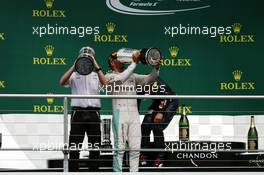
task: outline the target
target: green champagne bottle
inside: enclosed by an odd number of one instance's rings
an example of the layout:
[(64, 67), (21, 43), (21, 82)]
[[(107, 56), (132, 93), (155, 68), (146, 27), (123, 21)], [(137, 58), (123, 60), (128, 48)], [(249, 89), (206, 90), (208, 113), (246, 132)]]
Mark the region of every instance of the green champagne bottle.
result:
[(257, 130), (255, 126), (255, 121), (254, 116), (251, 116), (251, 122), (250, 127), (248, 133), (248, 150), (257, 150), (258, 148), (258, 135)]
[(186, 107), (184, 104), (182, 107), (182, 112), (179, 122), (179, 140), (182, 141), (188, 141), (189, 139), (189, 123), (186, 113)]

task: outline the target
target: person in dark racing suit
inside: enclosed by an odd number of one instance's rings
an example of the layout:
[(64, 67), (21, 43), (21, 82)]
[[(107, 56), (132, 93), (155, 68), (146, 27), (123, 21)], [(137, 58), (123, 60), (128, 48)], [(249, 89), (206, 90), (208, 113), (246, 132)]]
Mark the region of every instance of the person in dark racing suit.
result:
[[(178, 107), (178, 99), (153, 99), (153, 101), (144, 117), (141, 127), (142, 135), (141, 148), (143, 149), (150, 148), (150, 134), (153, 130), (154, 140), (154, 149), (164, 149), (165, 147), (163, 130), (166, 129), (176, 112)], [(149, 90), (146, 91), (146, 88), (144, 88), (144, 91), (138, 93), (138, 95), (148, 94), (153, 95), (176, 95), (171, 89), (162, 79), (158, 78), (150, 84)], [(162, 167), (164, 164), (164, 160), (165, 152), (158, 152), (154, 161), (154, 166), (158, 167)], [(140, 166), (146, 166), (148, 158), (147, 156), (147, 152), (142, 152), (140, 156)], [(139, 99), (138, 105), (140, 105), (140, 101)]]

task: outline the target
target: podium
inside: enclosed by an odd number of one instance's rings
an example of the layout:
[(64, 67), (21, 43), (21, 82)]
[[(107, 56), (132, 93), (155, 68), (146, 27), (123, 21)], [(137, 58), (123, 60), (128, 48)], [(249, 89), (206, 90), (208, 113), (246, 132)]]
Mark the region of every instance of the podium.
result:
[[(238, 142), (200, 141), (191, 141), (185, 143), (196, 145), (206, 145), (211, 146), (213, 152), (200, 150), (184, 151), (185, 150), (166, 151), (164, 165), (165, 166), (160, 168), (154, 167), (140, 167), (140, 172), (155, 172), (164, 171), (168, 172), (187, 171), (197, 172), (202, 171), (239, 171), (264, 171), (264, 153), (246, 153), (246, 144), (242, 142)], [(100, 171), (112, 171), (112, 165), (113, 155), (101, 155), (100, 167)], [(63, 160), (57, 159), (55, 160), (48, 160), (48, 168), (62, 168)], [(87, 171), (89, 162), (94, 160), (84, 159), (80, 159), (80, 171)], [(128, 171), (129, 167), (127, 154), (125, 152), (123, 163), (124, 171)], [(214, 151), (214, 145), (228, 145), (228, 150)], [(148, 152), (149, 163), (151, 164), (154, 159), (157, 152)], [(164, 142), (168, 145), (175, 144), (181, 144), (177, 141), (175, 142)], [(153, 148), (154, 144), (152, 142), (151, 147)]]

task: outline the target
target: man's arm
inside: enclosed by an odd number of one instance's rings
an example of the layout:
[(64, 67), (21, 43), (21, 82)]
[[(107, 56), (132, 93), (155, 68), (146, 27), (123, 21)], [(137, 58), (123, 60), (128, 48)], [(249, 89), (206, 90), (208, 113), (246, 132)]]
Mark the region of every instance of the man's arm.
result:
[(74, 65), (68, 69), (61, 78), (59, 83), (61, 84), (59, 85), (66, 86), (64, 85), (69, 85), (69, 81), (70, 77), (72, 74), (74, 70)]
[(130, 64), (126, 70), (118, 74), (110, 76), (106, 79), (108, 79), (108, 83), (110, 83), (110, 84), (114, 82), (116, 82), (118, 84), (123, 84), (133, 73), (136, 67), (136, 63), (134, 62)]
[(123, 84), (133, 73), (140, 59), (140, 52), (137, 51), (132, 54), (132, 56), (133, 62), (130, 64), (126, 70), (116, 75), (108, 76), (107, 75), (108, 83), (112, 84), (110, 83), (116, 82), (118, 84)]
[(143, 75), (135, 74), (136, 78), (136, 84), (141, 85), (143, 86), (148, 84), (155, 80), (159, 75), (159, 70), (156, 69), (158, 68), (153, 68), (152, 72), (151, 73), (147, 75)]
[(101, 85), (105, 86), (106, 84), (107, 86), (107, 80), (102, 70), (99, 66), (98, 63), (97, 63), (95, 58), (93, 58), (93, 62), (94, 66), (99, 78)]

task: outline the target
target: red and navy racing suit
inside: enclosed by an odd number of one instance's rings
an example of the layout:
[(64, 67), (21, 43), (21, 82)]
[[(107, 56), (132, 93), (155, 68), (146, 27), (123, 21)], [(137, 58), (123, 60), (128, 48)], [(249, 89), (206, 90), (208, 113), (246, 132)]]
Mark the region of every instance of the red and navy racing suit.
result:
[[(157, 149), (161, 149), (165, 148), (164, 137), (164, 135), (163, 130), (166, 129), (176, 112), (178, 107), (178, 99), (153, 99), (153, 102), (148, 109), (148, 111), (145, 115), (144, 119), (141, 126), (142, 135), (141, 148), (145, 149), (150, 147), (150, 135), (151, 131), (153, 131), (154, 139), (154, 148)], [(175, 95), (175, 94), (172, 90), (164, 81), (159, 78), (152, 82), (148, 92), (139, 93), (137, 94), (164, 95)], [(162, 122), (158, 123), (154, 123), (154, 119), (155, 115), (159, 112), (163, 114)], [(162, 160), (164, 159), (165, 152), (160, 151), (157, 156), (158, 157)], [(146, 160), (147, 159), (147, 155), (148, 154), (144, 153), (143, 154)], [(140, 106), (140, 99), (138, 103)]]

